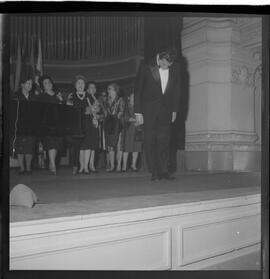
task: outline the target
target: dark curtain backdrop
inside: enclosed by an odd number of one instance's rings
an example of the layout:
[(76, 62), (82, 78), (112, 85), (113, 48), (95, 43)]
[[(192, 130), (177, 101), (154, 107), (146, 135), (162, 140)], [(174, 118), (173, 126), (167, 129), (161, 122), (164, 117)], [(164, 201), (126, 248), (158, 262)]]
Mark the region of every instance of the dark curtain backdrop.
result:
[(145, 32), (144, 41), (144, 56), (146, 61), (156, 55), (159, 49), (164, 46), (171, 45), (176, 47), (179, 54), (181, 54), (181, 40), (182, 18), (181, 16), (175, 17), (177, 16), (171, 16), (167, 14), (166, 16), (151, 16), (145, 17), (144, 26), (144, 34)]
[(39, 38), (41, 40), (43, 57), (44, 61), (49, 60), (82, 60), (86, 59), (91, 60), (98, 60), (142, 54), (143, 48), (143, 17), (123, 16), (102, 16), (82, 15), (68, 15), (58, 14), (54, 15), (11, 15), (11, 30), (10, 34), (11, 46), (11, 57), (16, 59), (18, 40), (20, 40), (24, 56), (30, 57), (33, 42), (36, 50)]
[(172, 127), (171, 141), (170, 168), (172, 171), (176, 171), (176, 149), (183, 150), (185, 149), (185, 123), (188, 111), (189, 95), (189, 76), (187, 68), (187, 59), (182, 55), (181, 44), (182, 16), (170, 16), (167, 12), (166, 16), (151, 16), (145, 17), (144, 26), (144, 58), (146, 62), (156, 55), (161, 47), (168, 46), (172, 46), (176, 47), (178, 54), (177, 62), (180, 66), (181, 74), (179, 78), (181, 79), (181, 96), (179, 104), (179, 112), (176, 120)]

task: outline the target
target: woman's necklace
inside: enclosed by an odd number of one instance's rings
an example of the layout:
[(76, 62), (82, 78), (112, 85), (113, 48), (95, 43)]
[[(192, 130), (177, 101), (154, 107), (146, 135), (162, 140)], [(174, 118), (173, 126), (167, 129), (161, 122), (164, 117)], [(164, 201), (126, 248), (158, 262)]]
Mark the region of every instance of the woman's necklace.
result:
[(83, 100), (85, 96), (85, 92), (84, 91), (82, 92), (76, 92), (77, 97), (81, 100)]

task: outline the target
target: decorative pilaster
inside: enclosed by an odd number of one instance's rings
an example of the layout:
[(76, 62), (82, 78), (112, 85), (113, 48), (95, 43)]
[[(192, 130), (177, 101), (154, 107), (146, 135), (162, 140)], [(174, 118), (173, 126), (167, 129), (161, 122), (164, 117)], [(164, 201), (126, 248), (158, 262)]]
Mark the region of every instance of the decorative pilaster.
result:
[[(244, 23), (236, 18), (184, 18), (184, 29), (182, 35), (183, 54), (188, 60), (190, 79), (189, 113), (186, 125), (186, 168), (198, 170), (258, 170), (260, 166), (260, 147), (258, 143), (259, 137), (256, 125), (258, 110), (255, 105), (255, 88), (254, 75), (258, 65), (258, 60), (249, 49), (258, 50), (258, 43), (255, 49), (243, 39)], [(257, 26), (261, 27), (259, 20), (251, 22)], [(250, 21), (243, 21), (247, 24)]]

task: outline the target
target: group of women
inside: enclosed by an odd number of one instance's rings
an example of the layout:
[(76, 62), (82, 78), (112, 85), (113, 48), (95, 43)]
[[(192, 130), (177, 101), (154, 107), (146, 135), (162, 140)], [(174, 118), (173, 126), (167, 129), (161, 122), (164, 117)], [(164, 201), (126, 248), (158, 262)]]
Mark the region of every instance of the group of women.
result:
[(73, 84), (74, 88), (73, 92), (65, 96), (55, 90), (54, 81), (48, 76), (43, 76), (39, 79), (38, 86), (34, 86), (32, 79), (27, 77), (21, 80), (21, 88), (15, 95), (17, 100), (22, 101), (38, 101), (46, 103), (68, 105), (83, 110), (83, 120), (85, 129), (83, 135), (71, 135), (63, 137), (59, 136), (46, 135), (41, 140), (33, 136), (17, 136), (15, 143), (15, 152), (17, 155), (20, 169), (19, 174), (31, 174), (34, 149), (38, 140), (48, 155), (48, 169), (52, 174), (56, 174), (57, 168), (56, 159), (62, 146), (65, 141), (70, 151), (70, 162), (73, 174), (88, 174), (92, 172), (97, 172), (95, 164), (96, 153), (104, 156), (106, 164), (106, 171), (110, 172), (114, 171), (121, 172), (127, 171), (128, 154), (132, 152), (131, 169), (137, 172), (137, 161), (138, 155), (142, 150), (142, 127), (137, 124), (133, 109), (134, 105), (134, 95), (132, 94), (126, 98), (120, 96), (120, 88), (118, 84), (114, 83), (109, 84), (106, 91), (101, 92), (97, 92), (97, 87), (94, 81), (87, 82), (84, 76), (79, 75), (75, 77)]

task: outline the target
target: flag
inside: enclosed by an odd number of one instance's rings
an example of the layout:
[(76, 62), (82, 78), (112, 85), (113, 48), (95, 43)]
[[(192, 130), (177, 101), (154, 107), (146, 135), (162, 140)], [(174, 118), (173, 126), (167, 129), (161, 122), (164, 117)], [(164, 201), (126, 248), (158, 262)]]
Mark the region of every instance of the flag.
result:
[(10, 88), (11, 92), (14, 92), (14, 82), (15, 84), (14, 75), (14, 67), (13, 63), (14, 63), (11, 55), (10, 57)]
[(21, 81), (30, 78), (28, 79), (32, 78), (32, 68), (29, 62), (29, 59), (26, 52), (26, 46), (23, 50), (22, 48), (21, 59), (21, 66), (20, 81), (21, 84)]
[(15, 92), (19, 89), (20, 85), (21, 71), (22, 63), (21, 58), (22, 60), (21, 51), (21, 47), (20, 40), (18, 40), (17, 57), (16, 64), (15, 79), (14, 90)]
[(36, 75), (35, 66), (34, 51), (34, 41), (32, 38), (31, 46), (30, 61), (30, 70), (31, 76), (33, 77), (33, 81), (35, 78), (35, 73)]
[(39, 38), (38, 54), (37, 62), (36, 67), (37, 73), (40, 77), (41, 76), (43, 75), (43, 71), (42, 56), (42, 50), (41, 41)]

